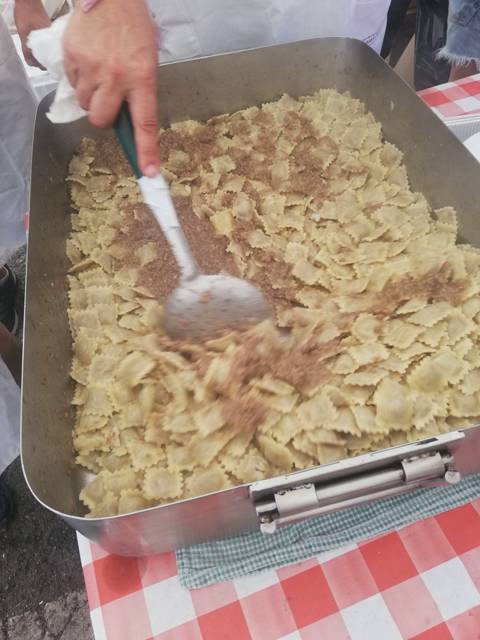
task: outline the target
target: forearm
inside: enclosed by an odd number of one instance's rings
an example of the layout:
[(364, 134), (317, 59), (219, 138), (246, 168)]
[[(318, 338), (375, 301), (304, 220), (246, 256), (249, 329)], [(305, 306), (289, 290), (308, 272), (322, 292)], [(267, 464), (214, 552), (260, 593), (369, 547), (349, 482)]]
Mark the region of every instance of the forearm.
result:
[(29, 35), (33, 30), (45, 28), (50, 25), (50, 19), (44, 8), (41, 0), (15, 0), (14, 16), (15, 20), (16, 28), (22, 44), (22, 49), (24, 57), (27, 63), (32, 66), (40, 66), (33, 56), (28, 46), (27, 41)]
[(23, 8), (33, 10), (43, 10), (43, 7), (42, 0), (14, 0), (15, 7)]

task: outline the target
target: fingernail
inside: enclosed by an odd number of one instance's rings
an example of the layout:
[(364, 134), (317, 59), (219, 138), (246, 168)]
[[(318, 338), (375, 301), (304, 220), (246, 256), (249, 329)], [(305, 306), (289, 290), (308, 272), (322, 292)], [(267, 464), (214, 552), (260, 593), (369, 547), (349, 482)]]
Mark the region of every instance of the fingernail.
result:
[(80, 3), (81, 7), (83, 11), (88, 12), (94, 6), (95, 6), (97, 0), (81, 0)]
[(144, 175), (150, 178), (155, 178), (158, 174), (158, 167), (152, 164), (150, 164), (145, 168)]

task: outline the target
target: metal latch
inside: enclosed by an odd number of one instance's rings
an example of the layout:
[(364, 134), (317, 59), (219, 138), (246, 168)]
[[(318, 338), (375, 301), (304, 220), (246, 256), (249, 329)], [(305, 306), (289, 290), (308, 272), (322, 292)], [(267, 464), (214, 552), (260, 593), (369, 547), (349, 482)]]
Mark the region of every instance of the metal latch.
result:
[(442, 455), (438, 452), (433, 454), (426, 454), (403, 459), (401, 463), (405, 476), (404, 480), (408, 483), (414, 483), (432, 479), (437, 477), (450, 484), (455, 484), (459, 482), (461, 478), (460, 473), (453, 468), (454, 458), (449, 454)]
[(296, 485), (278, 489), (255, 504), (261, 531), (265, 533), (273, 533), (278, 526), (298, 522), (306, 518), (330, 512), (376, 499), (406, 492), (419, 487), (435, 485), (440, 482), (455, 483), (461, 479), (460, 473), (454, 468), (454, 457), (448, 452), (433, 451), (407, 457), (400, 460), (394, 465), (371, 472), (344, 477), (333, 481), (300, 483)]

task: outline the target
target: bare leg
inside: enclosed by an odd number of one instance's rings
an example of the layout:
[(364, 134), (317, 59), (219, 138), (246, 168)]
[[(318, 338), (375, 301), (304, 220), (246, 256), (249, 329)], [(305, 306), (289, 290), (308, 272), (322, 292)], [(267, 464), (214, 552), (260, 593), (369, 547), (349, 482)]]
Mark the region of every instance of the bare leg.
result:
[(478, 73), (477, 64), (474, 60), (464, 64), (452, 63), (451, 67), (449, 80), (452, 81), (458, 80)]
[(20, 386), (21, 381), (22, 359), (22, 345), (20, 339), (12, 334), (0, 322), (0, 356), (3, 360), (10, 371), (17, 384)]

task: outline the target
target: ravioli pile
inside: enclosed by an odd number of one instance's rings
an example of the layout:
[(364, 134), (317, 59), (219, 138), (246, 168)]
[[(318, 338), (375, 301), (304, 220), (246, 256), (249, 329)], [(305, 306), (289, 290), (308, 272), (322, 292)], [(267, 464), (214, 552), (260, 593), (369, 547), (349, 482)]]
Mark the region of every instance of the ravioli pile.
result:
[(382, 139), (381, 128), (359, 101), (328, 89), (295, 101), (286, 95), (276, 102), (211, 119), (206, 124), (185, 121), (159, 133), (164, 169), (177, 207), (206, 224), (224, 240), (231, 266), (263, 289), (275, 307), (276, 319), (242, 333), (234, 332), (200, 343), (173, 342), (162, 331), (161, 289), (167, 249), (154, 239), (159, 232), (143, 206), (134, 180), (119, 163), (101, 164), (98, 142), (85, 141), (71, 163), (72, 233), (66, 248), (71, 261), (69, 317), (75, 346), (71, 375), (76, 383), (73, 404), (77, 406), (74, 439), (78, 463), (96, 475), (80, 496), (92, 517), (123, 513), (216, 490), (452, 430), (480, 421), (480, 252), (467, 244), (456, 245), (457, 221), (452, 207), (432, 210), (423, 195), (411, 191), (400, 151)]

